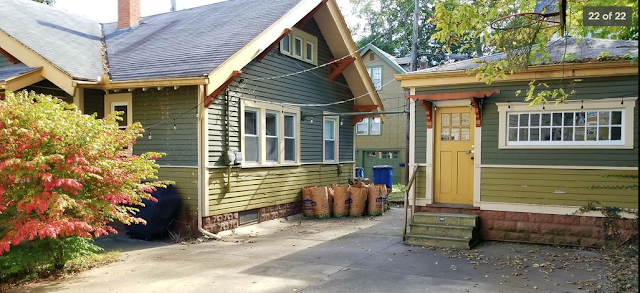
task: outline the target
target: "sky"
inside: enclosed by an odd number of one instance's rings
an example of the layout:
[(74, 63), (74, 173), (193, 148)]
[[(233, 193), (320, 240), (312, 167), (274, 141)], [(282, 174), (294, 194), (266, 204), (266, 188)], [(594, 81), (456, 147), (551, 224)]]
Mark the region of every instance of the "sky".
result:
[[(104, 23), (117, 21), (117, 0), (56, 0), (54, 7)], [(141, 15), (145, 16), (169, 12), (171, 5), (171, 0), (141, 0)], [(177, 10), (195, 7), (222, 1), (223, 0), (176, 0)], [(348, 0), (336, 0), (348, 24), (355, 20), (353, 17), (349, 17), (351, 10), (351, 5)], [(268, 2), (273, 0), (264, 0)]]

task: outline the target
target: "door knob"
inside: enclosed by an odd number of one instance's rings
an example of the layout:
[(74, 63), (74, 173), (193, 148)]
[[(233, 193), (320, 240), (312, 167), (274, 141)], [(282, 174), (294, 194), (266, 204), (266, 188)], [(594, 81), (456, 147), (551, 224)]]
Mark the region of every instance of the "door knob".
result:
[(466, 149), (465, 154), (473, 154), (474, 152), (474, 150), (467, 150)]

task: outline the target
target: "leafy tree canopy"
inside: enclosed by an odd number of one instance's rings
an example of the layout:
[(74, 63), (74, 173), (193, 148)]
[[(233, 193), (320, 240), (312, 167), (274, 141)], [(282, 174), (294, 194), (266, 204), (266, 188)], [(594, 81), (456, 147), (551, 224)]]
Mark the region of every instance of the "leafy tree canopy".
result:
[[(363, 36), (356, 44), (361, 48), (370, 43), (397, 57), (409, 56), (411, 49), (414, 13), (414, 0), (349, 0), (353, 5), (353, 13), (362, 19), (361, 23), (354, 25), (350, 30), (362, 32)], [(419, 0), (418, 56), (426, 60), (429, 67), (441, 63), (444, 58), (443, 42), (430, 38), (435, 32), (436, 25), (429, 21), (433, 16), (435, 6), (433, 0)], [(471, 41), (471, 45), (463, 48), (458, 44), (448, 47), (453, 53), (464, 53), (474, 56), (481, 55), (480, 43)]]

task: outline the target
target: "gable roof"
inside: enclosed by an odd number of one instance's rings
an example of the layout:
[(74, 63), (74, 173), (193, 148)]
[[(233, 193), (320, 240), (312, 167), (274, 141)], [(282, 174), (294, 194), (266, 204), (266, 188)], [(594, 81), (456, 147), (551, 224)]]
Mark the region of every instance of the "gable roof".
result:
[(379, 56), (394, 69), (399, 73), (406, 73), (407, 71), (398, 63), (398, 59), (404, 59), (402, 58), (396, 58), (382, 50), (376, 46), (370, 43), (360, 49), (360, 55), (363, 56), (369, 51), (371, 51)]
[[(72, 96), (77, 86), (106, 89), (136, 88), (149, 86), (205, 85), (205, 95), (211, 94), (226, 81), (233, 72), (239, 71), (275, 42), (285, 30), (294, 27), (311, 12), (335, 57), (352, 55), (357, 49), (335, 0), (282, 0), (274, 1), (252, 0), (229, 0), (199, 7), (156, 15), (142, 18), (140, 24), (129, 29), (118, 30), (115, 23), (102, 24), (29, 0), (0, 0), (2, 7), (0, 11), (0, 46), (30, 67), (42, 67), (42, 75)], [(349, 66), (342, 72), (354, 96), (368, 98), (357, 98), (356, 104), (376, 105), (379, 110), (383, 110), (383, 106), (368, 75), (361, 58), (356, 58), (353, 66)]]
[(99, 23), (37, 2), (24, 0), (2, 0), (0, 12), (0, 30), (45, 59), (74, 79), (95, 81), (103, 74), (101, 48), (101, 31)]
[(237, 0), (221, 2), (183, 10), (143, 17), (139, 25), (131, 29), (117, 30), (117, 23), (103, 24), (110, 75), (112, 81), (205, 76), (256, 37), (298, 4), (302, 0), (283, 0), (275, 1), (253, 0)]
[[(576, 37), (569, 37), (567, 38), (560, 38), (547, 43), (547, 51), (550, 56), (550, 61), (536, 65), (557, 64), (562, 62), (563, 55), (567, 55), (571, 54), (575, 62), (580, 62), (591, 61), (599, 57), (603, 51), (609, 52), (609, 57), (622, 57), (627, 53), (633, 56), (638, 56), (638, 40), (616, 40), (606, 39), (586, 38), (576, 41)], [(479, 66), (478, 60), (490, 62), (506, 59), (506, 53), (499, 53), (476, 58), (449, 63), (409, 73), (407, 74), (415, 74), (437, 72), (458, 71), (471, 69)]]

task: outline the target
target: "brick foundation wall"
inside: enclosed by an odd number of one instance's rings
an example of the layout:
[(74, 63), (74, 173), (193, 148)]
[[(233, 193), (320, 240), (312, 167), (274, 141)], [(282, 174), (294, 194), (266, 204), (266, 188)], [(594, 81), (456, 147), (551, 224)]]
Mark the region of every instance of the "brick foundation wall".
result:
[[(297, 214), (302, 213), (302, 202), (296, 202), (292, 203), (288, 203), (261, 208), (258, 211), (258, 222), (262, 222), (290, 216)], [(236, 212), (221, 214), (207, 217), (203, 217), (203, 228), (210, 232), (215, 233), (236, 228), (239, 226), (239, 213)], [(197, 225), (196, 227), (196, 235), (197, 233)]]
[[(574, 215), (560, 215), (496, 211), (490, 211), (475, 209), (469, 209), (425, 206), (427, 207), (416, 207), (416, 211), (423, 212), (477, 214), (480, 218), (479, 230), (482, 240), (508, 241), (528, 243), (593, 247), (601, 246), (605, 243), (604, 234), (604, 218), (590, 217)], [(623, 239), (632, 234), (632, 219), (620, 219), (615, 221)]]

